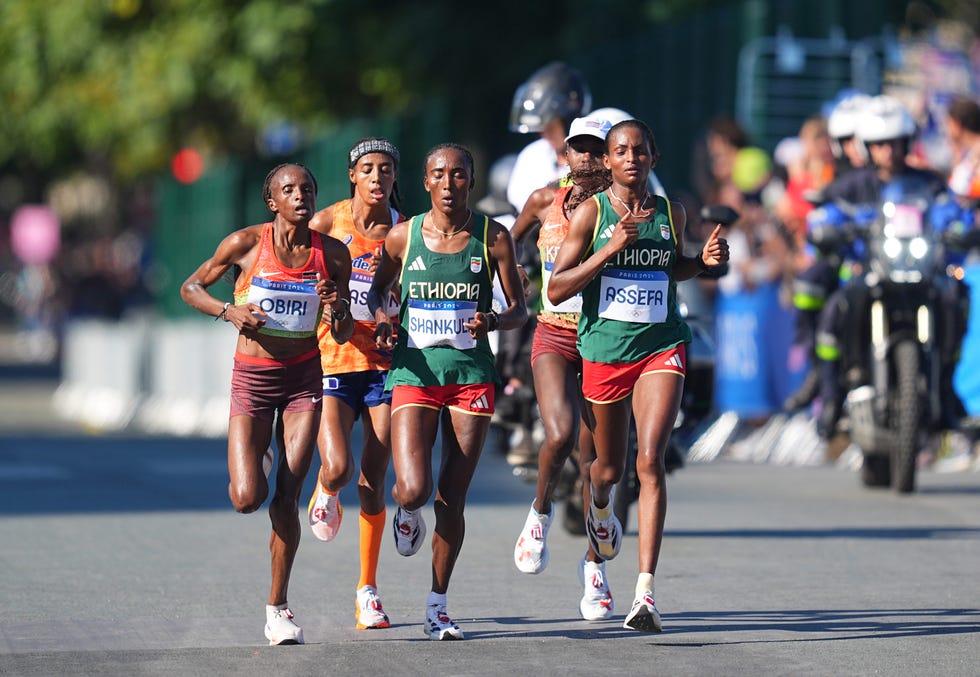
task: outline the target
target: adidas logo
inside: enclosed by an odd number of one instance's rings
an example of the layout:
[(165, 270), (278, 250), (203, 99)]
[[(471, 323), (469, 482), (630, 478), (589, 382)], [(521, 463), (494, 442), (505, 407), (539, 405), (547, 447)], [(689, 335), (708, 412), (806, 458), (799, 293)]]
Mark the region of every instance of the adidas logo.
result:
[(414, 271), (423, 271), (427, 270), (425, 265), (421, 256), (417, 256), (412, 262), (407, 269)]
[(670, 357), (665, 363), (667, 365), (679, 369), (683, 369), (684, 367), (682, 360), (681, 361), (680, 356), (675, 354)]
[(614, 231), (615, 225), (609, 225), (600, 233), (599, 238), (608, 239), (612, 237)]
[(471, 403), (470, 408), (476, 410), (489, 410), (489, 405), (485, 395), (481, 395)]

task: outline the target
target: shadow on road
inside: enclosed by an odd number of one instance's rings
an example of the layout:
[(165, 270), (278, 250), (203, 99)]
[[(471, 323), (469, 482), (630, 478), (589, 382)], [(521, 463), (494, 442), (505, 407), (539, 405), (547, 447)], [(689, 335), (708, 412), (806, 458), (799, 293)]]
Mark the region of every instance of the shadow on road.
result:
[[(669, 634), (717, 632), (724, 632), (728, 638), (715, 642), (655, 641), (655, 645), (692, 647), (705, 646), (794, 642), (804, 642), (899, 638), (906, 637), (980, 633), (980, 609), (937, 609), (783, 610), (740, 612), (691, 612), (670, 614)], [(798, 634), (793, 638), (743, 640), (732, 638), (730, 634), (742, 631), (784, 631)], [(818, 636), (799, 636), (800, 632)]]

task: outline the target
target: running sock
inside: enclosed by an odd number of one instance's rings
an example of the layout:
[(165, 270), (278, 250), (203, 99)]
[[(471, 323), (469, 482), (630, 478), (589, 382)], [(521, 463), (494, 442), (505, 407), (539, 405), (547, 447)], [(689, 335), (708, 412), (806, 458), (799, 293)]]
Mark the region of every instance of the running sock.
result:
[(635, 589), (635, 597), (639, 597), (646, 592), (652, 592), (654, 583), (653, 580), (654, 577), (652, 573), (640, 573), (638, 577)]
[(430, 591), (427, 601), (427, 606), (433, 606), (440, 605), (445, 606), (447, 603), (447, 593), (436, 593)]
[(367, 585), (377, 588), (376, 577), (382, 538), (386, 524), (386, 509), (382, 508), (381, 513), (370, 515), (361, 510), (359, 517), (360, 561), (360, 577), (357, 587), (359, 589)]
[[(609, 519), (612, 514), (612, 501), (610, 500), (605, 507), (599, 508), (595, 503), (593, 498), (591, 500), (591, 506), (593, 513), (597, 519), (605, 521)], [(591, 493), (591, 497), (595, 496), (594, 486)], [(610, 499), (612, 498), (612, 494), (610, 494)]]

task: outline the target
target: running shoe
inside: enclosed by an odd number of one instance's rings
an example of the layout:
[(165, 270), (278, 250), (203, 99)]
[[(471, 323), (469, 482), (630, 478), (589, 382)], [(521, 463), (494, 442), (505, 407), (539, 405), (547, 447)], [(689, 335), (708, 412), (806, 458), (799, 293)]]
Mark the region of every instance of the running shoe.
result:
[(458, 626), (449, 618), (445, 605), (427, 605), (425, 621), (423, 628), (426, 635), (432, 640), (460, 640), (464, 639), (464, 635)]
[(394, 533), (396, 550), (402, 555), (407, 557), (415, 554), (420, 548), (426, 533), (426, 526), (420, 511), (411, 512), (404, 510), (399, 506), (395, 513), (392, 524)]
[(646, 591), (634, 599), (631, 610), (626, 617), (623, 628), (632, 629), (642, 632), (662, 632), (662, 624), (660, 615), (656, 608), (652, 591)]
[(603, 560), (611, 560), (618, 555), (622, 542), (622, 529), (620, 521), (611, 510), (613, 503), (613, 493), (611, 492), (609, 498), (610, 517), (604, 520), (596, 518), (594, 502), (590, 504), (586, 526), (587, 535), (591, 546), (598, 556)]
[(308, 507), (309, 524), (315, 537), (322, 541), (331, 541), (337, 534), (341, 525), (343, 510), (340, 502), (339, 495), (329, 495), (322, 487), (318, 480), (317, 485)]
[(602, 620), (610, 618), (614, 612), (614, 602), (605, 575), (605, 562), (589, 562), (584, 557), (579, 566), (579, 577), (585, 591), (580, 602), (580, 613), (585, 620), (592, 621)]
[(548, 532), (554, 513), (554, 504), (552, 504), (551, 511), (546, 515), (541, 515), (535, 511), (532, 504), (525, 523), (514, 550), (514, 560), (517, 567), (521, 572), (529, 574), (537, 574), (541, 572), (547, 567), (549, 560), (549, 553), (546, 541)]
[(266, 610), (267, 620), (264, 631), (265, 636), (269, 641), (270, 645), (288, 645), (304, 643), (302, 628), (295, 624), (292, 613), (285, 605), (281, 608), (267, 605)]
[(383, 609), (380, 598), (374, 586), (366, 585), (356, 591), (356, 629), (381, 629), (390, 627), (389, 619)]

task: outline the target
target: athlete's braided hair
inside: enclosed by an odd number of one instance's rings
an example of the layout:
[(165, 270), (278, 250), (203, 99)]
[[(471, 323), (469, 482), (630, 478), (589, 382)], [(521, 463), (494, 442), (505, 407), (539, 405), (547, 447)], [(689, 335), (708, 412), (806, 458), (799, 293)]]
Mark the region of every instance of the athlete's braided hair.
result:
[(442, 150), (455, 150), (462, 154), (471, 178), (473, 177), (475, 164), (472, 153), (465, 147), (456, 143), (448, 142), (439, 144), (431, 148), (426, 154), (423, 165), (423, 173), (427, 172), (427, 166), (431, 157)]
[(298, 163), (289, 162), (279, 164), (269, 171), (264, 180), (262, 192), (264, 202), (272, 198), (271, 191), (271, 182), (277, 173), (283, 168), (291, 166), (299, 167), (306, 172), (312, 181), (315, 195), (318, 191), (318, 187), (316, 179), (313, 173), (305, 166)]
[(653, 134), (648, 125), (639, 119), (628, 119), (615, 124), (609, 131), (606, 137), (606, 149), (608, 152), (610, 140), (614, 132), (622, 128), (631, 127), (640, 130), (649, 146), (654, 166), (659, 159), (659, 151)]

